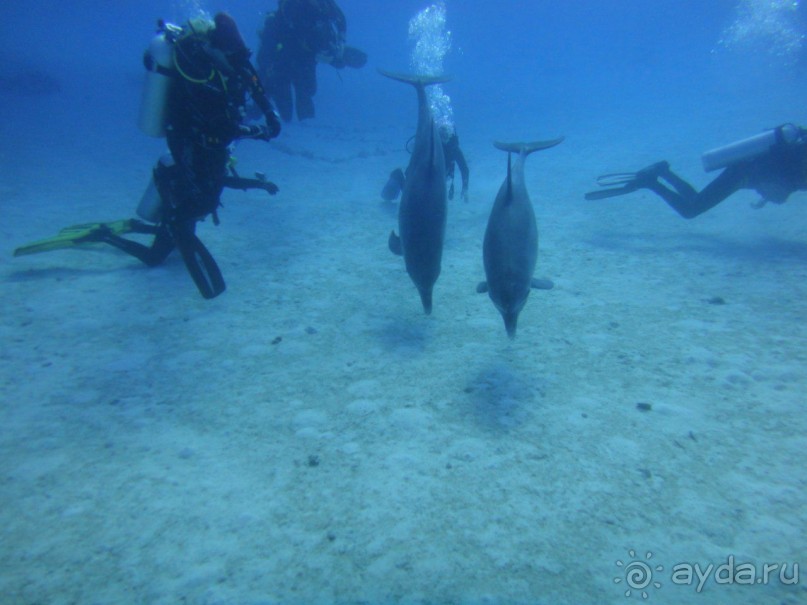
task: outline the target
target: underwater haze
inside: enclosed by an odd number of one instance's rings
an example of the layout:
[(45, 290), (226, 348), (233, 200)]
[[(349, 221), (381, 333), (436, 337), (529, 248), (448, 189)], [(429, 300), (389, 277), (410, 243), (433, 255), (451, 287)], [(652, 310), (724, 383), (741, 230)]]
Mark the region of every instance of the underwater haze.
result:
[[(0, 8), (0, 173), (2, 316), (0, 328), (0, 605), (551, 604), (799, 605), (807, 602), (807, 301), (807, 192), (796, 192), (783, 204), (759, 205), (759, 194), (743, 189), (695, 220), (684, 220), (649, 190), (587, 202), (599, 174), (631, 172), (662, 160), (699, 190), (716, 176), (703, 170), (701, 153), (784, 124), (807, 125), (807, 4), (799, 0), (337, 0), (347, 19), (347, 41), (370, 57), (362, 69), (319, 68), (315, 119), (286, 123), (275, 141), (240, 141), (233, 151), (240, 175), (265, 174), (280, 192), (224, 190), (217, 226), (208, 218), (196, 230), (222, 269), (228, 290), (211, 301), (200, 297), (178, 253), (153, 269), (109, 246), (87, 245), (13, 258), (14, 249), (74, 225), (132, 217), (167, 142), (137, 130), (145, 51), (161, 18), (180, 24), (195, 16), (230, 12), (253, 51), (265, 16), (278, 0), (229, 2), (5, 0)], [(379, 195), (392, 170), (406, 167), (418, 117), (414, 88), (381, 76), (377, 70), (445, 72), (452, 79), (429, 93), (433, 116), (455, 128), (470, 169), (468, 200), (450, 199), (441, 271), (428, 317), (401, 260), (387, 249), (390, 230), (398, 230), (398, 204)], [(555, 139), (564, 143), (528, 157), (524, 175), (540, 231), (536, 277), (554, 280), (553, 290), (532, 290), (511, 340), (491, 299), (475, 290), (485, 276), (481, 249), (491, 207), (508, 169), (508, 157), (491, 143)]]

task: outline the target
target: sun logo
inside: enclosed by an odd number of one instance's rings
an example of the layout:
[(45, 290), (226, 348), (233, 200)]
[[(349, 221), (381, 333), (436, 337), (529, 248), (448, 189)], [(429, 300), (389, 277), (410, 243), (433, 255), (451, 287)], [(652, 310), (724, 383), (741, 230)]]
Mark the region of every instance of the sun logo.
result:
[(657, 589), (661, 588), (662, 584), (653, 580), (653, 572), (660, 572), (664, 569), (662, 565), (651, 566), (650, 561), (653, 555), (649, 550), (645, 555), (645, 560), (638, 559), (635, 551), (631, 548), (628, 553), (632, 560), (626, 563), (621, 560), (615, 562), (616, 566), (624, 570), (624, 577), (619, 576), (614, 578), (614, 583), (619, 584), (624, 580), (628, 588), (624, 593), (626, 597), (631, 597), (634, 590), (641, 595), (642, 599), (649, 599), (649, 594), (646, 589), (651, 586)]

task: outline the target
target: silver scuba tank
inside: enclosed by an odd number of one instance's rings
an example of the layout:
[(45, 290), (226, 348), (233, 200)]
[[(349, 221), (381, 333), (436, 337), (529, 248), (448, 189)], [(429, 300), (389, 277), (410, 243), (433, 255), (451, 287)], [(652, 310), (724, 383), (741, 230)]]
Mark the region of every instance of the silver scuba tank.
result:
[(793, 143), (799, 138), (800, 132), (799, 128), (792, 124), (786, 124), (778, 128), (767, 130), (755, 135), (716, 149), (709, 150), (702, 155), (703, 168), (708, 172), (724, 168), (738, 162), (758, 157), (770, 151), (778, 142)]
[[(157, 188), (153, 174), (136, 210), (136, 214), (144, 220), (152, 223), (156, 223), (160, 221), (162, 217), (162, 211), (163, 201)], [(172, 167), (175, 163), (173, 157), (169, 154), (164, 154), (159, 160), (159, 165), (165, 168)]]
[(166, 24), (161, 32), (153, 38), (144, 56), (144, 61), (147, 71), (143, 88), (138, 120), (138, 127), (147, 135), (157, 137), (165, 137), (165, 110), (170, 78), (165, 72), (172, 67), (173, 57), (173, 47), (171, 34), (176, 27)]

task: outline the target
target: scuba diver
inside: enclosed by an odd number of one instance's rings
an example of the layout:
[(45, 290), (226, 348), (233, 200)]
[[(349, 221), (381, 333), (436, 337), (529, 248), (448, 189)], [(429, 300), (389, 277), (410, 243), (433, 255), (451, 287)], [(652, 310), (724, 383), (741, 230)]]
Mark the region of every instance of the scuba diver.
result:
[[(267, 15), (262, 29), (259, 33), (260, 44), (257, 56), (258, 72), (267, 84), (269, 94), (284, 121), (291, 121), (295, 109), (299, 120), (313, 118), (315, 114), (313, 99), (317, 89), (316, 70), (317, 62), (327, 63), (340, 70), (345, 67), (360, 68), (366, 64), (367, 56), (363, 51), (345, 44), (347, 25), (345, 15), (334, 0), (278, 0), (278, 8)], [(291, 97), (294, 88), (294, 101)]]
[(794, 191), (807, 190), (807, 130), (791, 124), (785, 124), (726, 146), (706, 152), (701, 159), (707, 172), (724, 169), (716, 178), (699, 192), (671, 171), (666, 161), (656, 163), (635, 173), (615, 173), (598, 176), (597, 183), (605, 189), (585, 193), (586, 200), (595, 200), (622, 195), (641, 189), (649, 189), (664, 199), (678, 214), (687, 219), (696, 217), (712, 208), (740, 189), (754, 189), (763, 197), (754, 207), (759, 208), (770, 202), (782, 205)]
[[(195, 233), (196, 223), (212, 214), (214, 224), (219, 224), (217, 212), (223, 187), (246, 189), (260, 188), (272, 195), (278, 191), (277, 186), (258, 173), (255, 179), (241, 178), (231, 164), (230, 146), (237, 139), (249, 138), (269, 141), (280, 133), (280, 123), (249, 60), (250, 54), (232, 17), (220, 12), (212, 22), (206, 19), (193, 19), (183, 28), (163, 22), (143, 60), (148, 71), (139, 122), (142, 131), (153, 136), (166, 136), (170, 154), (162, 157), (153, 170), (153, 178), (136, 212), (144, 221), (136, 219), (78, 225), (63, 229), (58, 236), (15, 249), (15, 256), (97, 242), (109, 244), (137, 258), (150, 267), (161, 264), (175, 247), (179, 249), (185, 264), (203, 298), (214, 298), (226, 290), (223, 277), (214, 259)], [(242, 124), (247, 91), (264, 114), (267, 124), (249, 126)], [(155, 235), (150, 247), (121, 237), (125, 232)]]
[[(468, 202), (469, 168), (459, 144), (459, 140), (454, 127), (450, 125), (444, 124), (439, 127), (439, 131), (446, 165), (446, 178), (450, 183), (448, 191), (448, 199), (453, 200), (455, 189), (454, 181), (455, 177), (455, 166), (459, 167), (462, 183), (460, 197), (464, 202)], [(388, 202), (392, 202), (397, 199), (403, 189), (405, 182), (405, 174), (400, 168), (396, 168), (391, 174), (381, 193), (382, 199)], [(407, 141), (407, 151), (409, 143)]]

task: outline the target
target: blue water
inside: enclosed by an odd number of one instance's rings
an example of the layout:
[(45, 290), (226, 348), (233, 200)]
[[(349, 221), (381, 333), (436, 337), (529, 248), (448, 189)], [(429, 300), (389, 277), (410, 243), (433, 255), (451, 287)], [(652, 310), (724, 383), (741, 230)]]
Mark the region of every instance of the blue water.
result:
[[(32, 82), (0, 91), (1, 340), (0, 367), (0, 604), (525, 603), (624, 603), (648, 593), (648, 603), (807, 603), (806, 585), (776, 578), (750, 586), (711, 582), (702, 593), (671, 581), (675, 563), (807, 563), (804, 451), (807, 225), (802, 191), (780, 207), (750, 208), (757, 195), (742, 191), (697, 220), (684, 221), (647, 191), (597, 204), (582, 199), (600, 173), (635, 170), (663, 158), (698, 188), (710, 181), (700, 164), (701, 152), (786, 122), (807, 125), (807, 8), (797, 2), (714, 0), (446, 1), (451, 47), (444, 60), (455, 124), (471, 168), (470, 203), (450, 202), (445, 254), (432, 317), (425, 317), (401, 262), (385, 248), (397, 211), (378, 198), (388, 172), (408, 161), (404, 145), (415, 126), (414, 91), (379, 75), (376, 68), (407, 72), (412, 47), (407, 24), (428, 2), (342, 0), (350, 43), (369, 53), (367, 67), (339, 72), (320, 65), (315, 120), (289, 124), (273, 143), (245, 142), (236, 149), (242, 173), (261, 170), (281, 187), (277, 197), (226, 191), (218, 228), (205, 221), (199, 233), (222, 267), (229, 290), (213, 302), (200, 299), (177, 256), (149, 270), (114, 250), (69, 250), (12, 259), (12, 249), (71, 224), (131, 216), (165, 142), (141, 134), (135, 125), (143, 75), (141, 59), (159, 17), (179, 22), (198, 10), (229, 10), (254, 50), (263, 14), (275, 4), (245, 0), (230, 4), (120, 0), (114, 3), (5, 0), (0, 10), (0, 77), (36, 72), (61, 90), (41, 91)], [(489, 299), (473, 292), (482, 277), (481, 242), (489, 209), (505, 172), (505, 157), (490, 142), (560, 137), (566, 142), (529, 158), (526, 176), (541, 230), (538, 276), (554, 279), (554, 291), (532, 293), (512, 343)], [(664, 566), (627, 600), (625, 566), (634, 559)]]
[[(778, 112), (765, 120), (798, 121), (797, 108), (785, 106), (804, 76), (804, 50), (780, 56), (759, 51), (770, 46), (775, 31), (757, 45), (727, 49), (719, 44), (724, 32), (738, 18), (733, 2), (678, 2), (664, 0), (648, 3), (637, 0), (611, 4), (580, 1), (560, 8), (550, 3), (508, 3), (505, 9), (494, 3), (448, 6), (453, 45), (444, 65), (455, 81), (450, 90), (462, 129), (490, 136), (524, 130), (594, 130), (614, 123), (628, 127), (650, 118), (674, 131), (671, 121), (683, 122), (681, 113), (694, 108), (708, 117), (765, 101)], [(85, 134), (95, 123), (102, 132), (111, 124), (134, 139), (131, 116), (139, 98), (140, 56), (158, 18), (180, 21), (197, 6), (212, 12), (220, 8), (190, 3), (119, 3), (105, 15), (92, 3), (25, 3), (13, 1), (4, 4), (0, 48), (9, 69), (38, 67), (62, 80), (66, 91), (81, 94), (82, 114), (70, 117), (30, 115), (11, 98), (4, 99), (27, 131), (42, 126), (72, 139), (80, 135), (63, 129), (75, 125)], [(405, 110), (401, 92), (376, 76), (375, 67), (406, 69), (410, 48), (406, 23), (426, 4), (418, 2), (347, 4), (343, 7), (349, 18), (349, 42), (369, 52), (369, 65), (359, 73), (320, 69), (322, 82), (317, 104), (320, 117), (329, 124), (387, 122)], [(261, 17), (271, 6), (254, 1), (227, 8), (236, 17), (249, 44), (256, 49)], [(803, 28), (803, 8), (786, 15), (788, 22)], [(747, 120), (760, 129), (772, 123)]]

